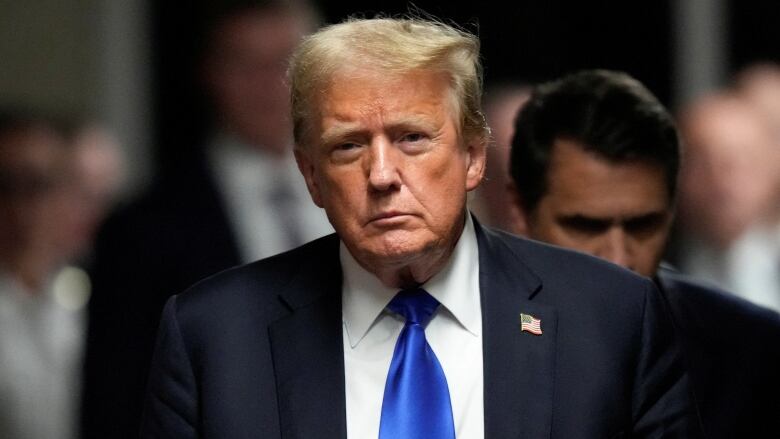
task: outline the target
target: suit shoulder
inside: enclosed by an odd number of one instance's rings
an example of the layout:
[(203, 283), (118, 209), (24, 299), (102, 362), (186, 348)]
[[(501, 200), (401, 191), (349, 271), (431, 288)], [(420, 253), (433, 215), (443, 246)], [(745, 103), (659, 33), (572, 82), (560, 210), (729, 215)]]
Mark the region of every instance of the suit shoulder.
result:
[(658, 270), (658, 281), (664, 294), (673, 310), (683, 318), (699, 321), (703, 324), (709, 321), (727, 326), (750, 328), (750, 331), (764, 334), (780, 340), (780, 314), (774, 311), (755, 304), (733, 294), (713, 286), (700, 282), (673, 270), (665, 267)]
[(177, 303), (178, 310), (190, 310), (194, 312), (227, 310), (227, 313), (240, 313), (243, 307), (250, 306), (272, 309), (280, 305), (277, 296), (285, 291), (290, 282), (302, 276), (315, 276), (328, 265), (338, 264), (338, 237), (333, 234), (315, 240), (295, 249), (247, 264), (235, 267), (219, 272), (196, 283), (178, 296)]
[[(511, 279), (533, 279), (531, 283), (538, 285), (537, 291), (530, 296), (535, 301), (555, 306), (561, 314), (574, 321), (588, 315), (592, 320), (608, 314), (611, 320), (624, 322), (635, 322), (645, 311), (648, 303), (652, 303), (654, 307), (660, 306), (661, 296), (650, 280), (611, 263), (586, 254), (484, 228), (485, 232), (481, 239), (483, 244), (480, 248), (480, 264), (490, 264), (489, 271), (495, 275), (505, 271)], [(483, 249), (487, 254), (483, 258)]]

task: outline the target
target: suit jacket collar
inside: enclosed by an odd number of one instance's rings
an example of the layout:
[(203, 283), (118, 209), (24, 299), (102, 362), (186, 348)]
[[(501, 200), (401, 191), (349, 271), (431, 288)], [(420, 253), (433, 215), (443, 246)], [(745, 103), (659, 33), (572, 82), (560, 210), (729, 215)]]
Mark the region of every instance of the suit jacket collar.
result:
[[(531, 300), (542, 292), (542, 283), (506, 242), (507, 238), (484, 228), (475, 220), (480, 262), (480, 282), (483, 329), (485, 436), (490, 438), (549, 437), (551, 429), (557, 319), (555, 308)], [(276, 378), (282, 438), (346, 438), (346, 414), (341, 307), (341, 269), (338, 257), (338, 237), (330, 235), (307, 247), (299, 272), (284, 289), (279, 298), (290, 308), (290, 314), (270, 325), (269, 332)], [(520, 330), (519, 313), (530, 314), (541, 320), (543, 335), (534, 335)]]
[[(480, 253), (480, 284), (483, 321), (483, 353), (485, 437), (490, 438), (550, 437), (551, 431), (557, 325), (557, 312), (552, 306), (530, 300), (543, 293), (541, 280), (523, 262), (506, 241), (518, 238), (507, 237), (483, 228), (475, 221)], [(529, 314), (541, 320), (542, 336), (520, 330), (520, 313)]]
[(276, 378), (276, 391), (279, 408), (281, 438), (346, 438), (346, 423), (341, 306), (341, 269), (338, 257), (338, 236), (330, 235), (304, 247), (298, 272), (283, 289), (279, 299), (290, 309), (290, 314), (269, 325), (269, 334)]

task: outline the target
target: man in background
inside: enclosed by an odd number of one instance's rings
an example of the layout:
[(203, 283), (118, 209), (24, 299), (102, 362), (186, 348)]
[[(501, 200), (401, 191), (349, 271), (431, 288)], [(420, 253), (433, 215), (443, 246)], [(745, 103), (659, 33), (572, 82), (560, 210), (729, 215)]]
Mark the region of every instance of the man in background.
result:
[[(763, 110), (748, 82), (745, 89), (723, 90), (701, 97), (685, 107), (680, 116), (680, 130), (686, 146), (686, 158), (680, 173), (678, 238), (675, 251), (681, 269), (694, 276), (710, 281), (752, 302), (780, 311), (780, 137), (773, 129), (770, 109)], [(769, 98), (780, 93), (768, 86), (761, 86), (761, 93)]]
[(520, 227), (530, 238), (590, 253), (654, 279), (669, 306), (690, 367), (690, 375), (705, 432), (710, 438), (769, 437), (780, 433), (777, 414), (780, 410), (780, 375), (776, 373), (780, 362), (780, 315), (727, 294), (692, 282), (672, 270), (659, 267), (673, 218), (678, 169), (680, 160), (678, 135), (671, 116), (646, 88), (626, 74), (608, 71), (584, 71), (537, 87), (518, 117), (512, 147), (510, 171), (513, 181), (510, 187), (519, 215)]
[(90, 293), (89, 279), (79, 265), (89, 251), (97, 226), (101, 221), (117, 188), (121, 165), (117, 146), (91, 126), (80, 126), (63, 118), (17, 109), (0, 110), (0, 437), (20, 439), (78, 438), (78, 418), (82, 376), (81, 371), (85, 330), (85, 309)]
[(300, 38), (315, 27), (316, 13), (304, 2), (268, 1), (229, 2), (211, 13), (213, 22), (207, 36), (199, 75), (214, 108), (214, 126), (211, 135), (201, 148), (193, 147), (177, 166), (176, 172), (163, 176), (148, 194), (113, 216), (101, 232), (95, 257), (93, 298), (90, 308), (90, 321), (85, 370), (84, 435), (89, 438), (136, 437), (152, 347), (162, 308), (167, 298), (202, 278), (231, 266), (276, 254), (332, 231), (322, 211), (312, 204), (292, 156), (292, 125), (289, 119), (289, 90), (285, 83), (286, 62)]

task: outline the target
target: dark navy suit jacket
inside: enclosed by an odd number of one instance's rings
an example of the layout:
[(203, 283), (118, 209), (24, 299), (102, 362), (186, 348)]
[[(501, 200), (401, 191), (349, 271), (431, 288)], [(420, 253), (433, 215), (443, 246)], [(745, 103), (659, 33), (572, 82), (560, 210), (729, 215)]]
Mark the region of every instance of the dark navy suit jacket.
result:
[(745, 438), (780, 438), (780, 315), (727, 293), (694, 282), (673, 270), (662, 268), (658, 273), (656, 281), (669, 305), (690, 369), (690, 381), (694, 392), (706, 435), (710, 439)]
[[(591, 257), (484, 229), (477, 224), (483, 332), (485, 434), (487, 438), (698, 438), (686, 373), (668, 313), (653, 282)], [(141, 436), (145, 438), (346, 438), (346, 420), (341, 305), (341, 271), (338, 254), (339, 239), (333, 234), (286, 253), (213, 276), (169, 301), (164, 311), (153, 362)], [(541, 319), (542, 336), (520, 331), (519, 313), (527, 313)]]

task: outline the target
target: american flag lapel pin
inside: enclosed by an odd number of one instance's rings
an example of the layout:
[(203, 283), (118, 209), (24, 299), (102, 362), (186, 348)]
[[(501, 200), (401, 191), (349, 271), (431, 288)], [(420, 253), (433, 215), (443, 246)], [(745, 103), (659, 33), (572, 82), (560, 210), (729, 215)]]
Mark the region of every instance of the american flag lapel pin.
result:
[(521, 331), (525, 331), (537, 335), (542, 335), (541, 320), (536, 318), (533, 315), (521, 313), (520, 315)]

